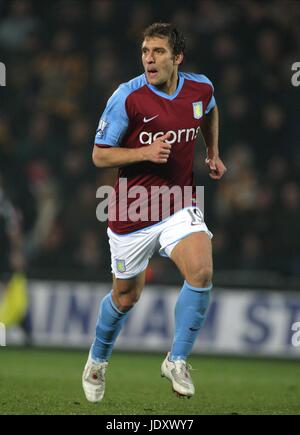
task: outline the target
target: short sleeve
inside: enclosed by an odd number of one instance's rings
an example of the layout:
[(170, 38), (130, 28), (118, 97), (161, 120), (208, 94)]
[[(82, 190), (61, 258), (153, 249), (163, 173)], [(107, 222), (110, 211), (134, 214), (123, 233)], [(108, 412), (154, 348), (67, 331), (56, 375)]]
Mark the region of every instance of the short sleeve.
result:
[(212, 96), (208, 105), (205, 111), (206, 115), (207, 114), (215, 107), (216, 103), (214, 95), (212, 93)]
[(113, 94), (109, 99), (106, 106), (104, 111), (100, 119), (95, 138), (95, 144), (100, 146), (102, 145), (106, 145), (115, 147), (120, 146), (121, 141), (128, 127), (128, 123), (129, 123), (125, 105), (126, 100), (128, 93), (122, 84)]
[(206, 108), (205, 113), (206, 114), (208, 114), (216, 105), (216, 101), (214, 95), (214, 87), (211, 81), (205, 76), (206, 79), (208, 84), (210, 84), (212, 89), (212, 94), (209, 102)]

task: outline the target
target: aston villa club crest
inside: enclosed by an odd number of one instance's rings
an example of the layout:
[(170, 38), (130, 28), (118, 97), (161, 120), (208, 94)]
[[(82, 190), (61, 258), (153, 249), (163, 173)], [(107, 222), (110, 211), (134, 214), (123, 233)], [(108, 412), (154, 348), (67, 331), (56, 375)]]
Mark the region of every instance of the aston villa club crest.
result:
[(125, 261), (120, 259), (116, 259), (116, 264), (118, 272), (122, 273), (126, 272), (126, 270)]
[(203, 115), (203, 105), (202, 101), (197, 101), (199, 102), (193, 102), (193, 110), (194, 118), (196, 119), (200, 119)]

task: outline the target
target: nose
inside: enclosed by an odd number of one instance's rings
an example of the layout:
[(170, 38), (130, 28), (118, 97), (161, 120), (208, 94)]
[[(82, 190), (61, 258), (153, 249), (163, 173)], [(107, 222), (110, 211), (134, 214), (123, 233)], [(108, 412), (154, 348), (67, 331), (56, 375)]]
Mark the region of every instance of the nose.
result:
[(154, 57), (152, 53), (150, 52), (148, 53), (147, 54), (145, 60), (147, 64), (149, 63), (153, 63), (154, 61)]

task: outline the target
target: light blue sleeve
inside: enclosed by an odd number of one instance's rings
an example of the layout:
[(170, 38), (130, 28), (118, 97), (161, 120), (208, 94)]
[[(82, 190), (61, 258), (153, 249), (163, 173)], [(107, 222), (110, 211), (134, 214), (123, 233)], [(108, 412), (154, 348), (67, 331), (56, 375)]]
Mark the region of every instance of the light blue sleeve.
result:
[(128, 93), (126, 86), (120, 85), (118, 89), (111, 96), (108, 101), (104, 111), (100, 119), (95, 138), (95, 144), (102, 145), (107, 145), (115, 147), (120, 146), (121, 141), (128, 127), (129, 122), (128, 117), (126, 110), (125, 104)]
[(216, 106), (216, 103), (214, 95), (213, 94), (208, 105), (205, 111), (206, 115), (207, 114)]
[(202, 82), (209, 84), (212, 88), (212, 95), (210, 100), (206, 108), (205, 113), (206, 114), (207, 114), (215, 107), (216, 103), (216, 101), (214, 95), (214, 87), (211, 81), (204, 75), (200, 75), (201, 79), (201, 83)]

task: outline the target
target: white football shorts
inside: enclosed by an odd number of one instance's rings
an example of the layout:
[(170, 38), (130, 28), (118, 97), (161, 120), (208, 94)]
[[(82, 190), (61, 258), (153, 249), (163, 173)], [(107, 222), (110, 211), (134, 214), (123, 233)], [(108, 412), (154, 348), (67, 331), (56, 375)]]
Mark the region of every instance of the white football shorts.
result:
[(172, 251), (179, 241), (186, 237), (190, 234), (196, 232), (206, 232), (210, 238), (214, 237), (208, 229), (204, 221), (203, 215), (199, 208), (195, 207), (188, 207), (179, 211), (162, 221), (140, 230), (128, 234), (120, 235), (112, 232), (110, 228), (107, 229), (111, 253), (111, 262), (112, 272), (117, 278), (124, 279), (132, 278), (136, 276), (147, 268), (149, 261), (157, 246), (161, 256), (170, 257)]

